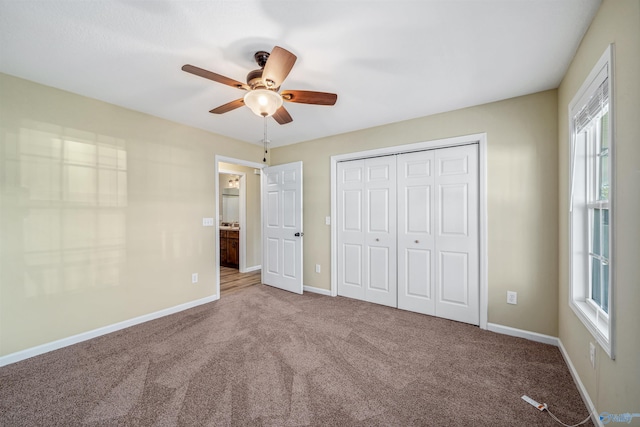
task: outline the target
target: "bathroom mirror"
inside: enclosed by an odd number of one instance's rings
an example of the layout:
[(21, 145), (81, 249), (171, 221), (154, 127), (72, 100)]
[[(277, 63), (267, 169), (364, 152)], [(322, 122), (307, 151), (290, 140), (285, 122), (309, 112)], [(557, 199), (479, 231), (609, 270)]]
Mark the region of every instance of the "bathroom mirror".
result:
[(222, 222), (229, 223), (235, 223), (239, 222), (239, 190), (236, 188), (224, 188), (222, 194)]

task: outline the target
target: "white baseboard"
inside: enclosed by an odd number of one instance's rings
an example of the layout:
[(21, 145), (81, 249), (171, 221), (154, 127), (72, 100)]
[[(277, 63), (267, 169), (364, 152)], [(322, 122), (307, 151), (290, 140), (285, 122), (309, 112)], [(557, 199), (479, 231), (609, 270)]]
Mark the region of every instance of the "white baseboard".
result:
[(553, 345), (558, 346), (559, 342), (559, 338), (534, 332), (523, 330), (502, 325), (498, 324), (491, 323), (487, 323), (487, 329), (490, 331), (511, 336), (523, 338), (533, 341)]
[(316, 293), (328, 296), (331, 296), (331, 291), (326, 289), (319, 288), (311, 286), (304, 285), (303, 287), (303, 291), (306, 292)]
[(261, 269), (261, 265), (257, 265), (255, 266), (247, 267), (240, 273), (246, 273), (254, 271), (259, 270)]
[(542, 343), (553, 345), (558, 347), (571, 374), (575, 384), (580, 394), (585, 405), (590, 412), (592, 421), (595, 425), (604, 427), (601, 421), (593, 403), (576, 370), (569, 357), (567, 352), (559, 338), (547, 335), (537, 333), (492, 323), (487, 323), (488, 330), (498, 333), (523, 338)]
[(179, 312), (207, 303), (218, 300), (218, 295), (214, 295), (208, 297), (175, 306), (120, 322), (47, 343), (13, 353), (0, 357), (0, 367), (4, 366), (48, 352), (91, 339), (132, 326)]
[(561, 341), (558, 338), (558, 346), (567, 366), (568, 366), (570, 372), (585, 405), (590, 412), (592, 421), (593, 421), (594, 425), (603, 427), (603, 424), (590, 397), (584, 385), (581, 381), (579, 376), (566, 350)]

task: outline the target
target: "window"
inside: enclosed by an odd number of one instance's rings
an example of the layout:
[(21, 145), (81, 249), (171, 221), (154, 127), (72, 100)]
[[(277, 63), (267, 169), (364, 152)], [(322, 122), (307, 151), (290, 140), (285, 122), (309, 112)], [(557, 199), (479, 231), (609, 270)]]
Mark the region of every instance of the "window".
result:
[(612, 153), (613, 148), (611, 83), (612, 49), (611, 45), (605, 52), (569, 106), (569, 115), (571, 146), (570, 238), (570, 306), (607, 353), (613, 358), (612, 331), (613, 310), (611, 297), (614, 284), (612, 280), (612, 203), (612, 178), (613, 174)]

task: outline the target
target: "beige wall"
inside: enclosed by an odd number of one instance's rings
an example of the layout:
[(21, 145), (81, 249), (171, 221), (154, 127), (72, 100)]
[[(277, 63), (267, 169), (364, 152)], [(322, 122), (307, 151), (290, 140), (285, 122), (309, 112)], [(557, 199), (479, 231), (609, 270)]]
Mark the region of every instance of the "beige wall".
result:
[[(223, 162), (219, 162), (219, 169), (230, 170), (245, 173), (246, 179), (246, 256), (246, 268), (250, 268), (260, 266), (262, 261), (261, 234), (260, 175), (254, 175), (255, 168)], [(219, 186), (223, 187), (224, 183), (221, 182)]]
[[(553, 90), (489, 104), (273, 149), (271, 155), (272, 165), (302, 160), (304, 172), (304, 284), (325, 289), (330, 289), (330, 227), (325, 224), (325, 217), (330, 215), (330, 156), (377, 148), (478, 133), (487, 132), (488, 182), (489, 322), (549, 335), (557, 336), (557, 316), (558, 310), (557, 191), (558, 170), (557, 155), (557, 92)], [(518, 291), (518, 305), (506, 305), (506, 290)], [(321, 274), (315, 273), (314, 264), (322, 264)]]
[[(560, 285), (559, 336), (598, 411), (613, 413), (640, 412), (640, 171), (640, 0), (605, 0), (585, 36), (558, 91), (559, 105), (559, 201)], [(598, 347), (595, 370), (591, 367), (589, 357), (589, 342), (597, 343), (567, 304), (569, 292), (568, 247), (568, 207), (569, 165), (568, 105), (610, 42), (615, 43), (614, 54), (614, 161), (615, 170), (613, 228), (613, 308), (616, 329), (614, 333), (616, 360), (611, 360), (602, 349)]]
[[(214, 227), (202, 228), (202, 217), (215, 217), (215, 154), (260, 162), (262, 151), (259, 147), (9, 76), (0, 73), (0, 356), (107, 325), (210, 296), (215, 293), (215, 262)], [(191, 284), (192, 272), (199, 272), (199, 284)]]

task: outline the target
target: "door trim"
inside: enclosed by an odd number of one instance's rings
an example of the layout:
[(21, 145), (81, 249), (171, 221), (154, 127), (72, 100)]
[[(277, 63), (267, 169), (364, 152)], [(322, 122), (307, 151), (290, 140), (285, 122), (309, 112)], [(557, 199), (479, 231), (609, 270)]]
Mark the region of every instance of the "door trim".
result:
[(480, 329), (487, 329), (488, 317), (488, 224), (487, 197), (487, 133), (479, 133), (470, 135), (434, 140), (337, 155), (331, 156), (331, 289), (331, 296), (337, 296), (338, 271), (337, 264), (337, 168), (337, 162), (389, 155), (441, 148), (445, 148), (476, 143), (478, 144), (479, 220), (479, 263), (480, 275), (479, 279), (480, 287), (479, 291), (480, 307)]
[[(219, 190), (219, 173), (226, 173), (225, 170), (219, 167), (220, 162), (228, 163), (243, 166), (245, 166), (261, 170), (267, 165), (265, 164), (219, 155), (215, 155), (214, 160), (215, 188), (215, 215), (214, 219), (215, 237), (215, 251), (216, 255), (215, 260), (215, 295), (220, 299), (220, 239), (218, 223), (220, 216), (220, 210), (219, 201), (220, 197)], [(246, 248), (246, 215), (243, 215), (239, 222), (245, 222), (245, 227), (241, 226), (239, 236), (241, 246)], [(241, 251), (240, 267), (246, 267), (246, 253)], [(260, 233), (262, 233), (262, 217), (261, 219)], [(231, 171), (231, 173), (242, 174), (236, 171)], [(242, 188), (246, 189), (246, 185), (242, 185)], [(260, 240), (262, 240), (262, 234), (260, 234)], [(245, 213), (246, 214), (246, 206), (244, 206)], [(245, 195), (245, 204), (246, 202), (246, 193)], [(239, 210), (242, 212), (242, 208)]]

